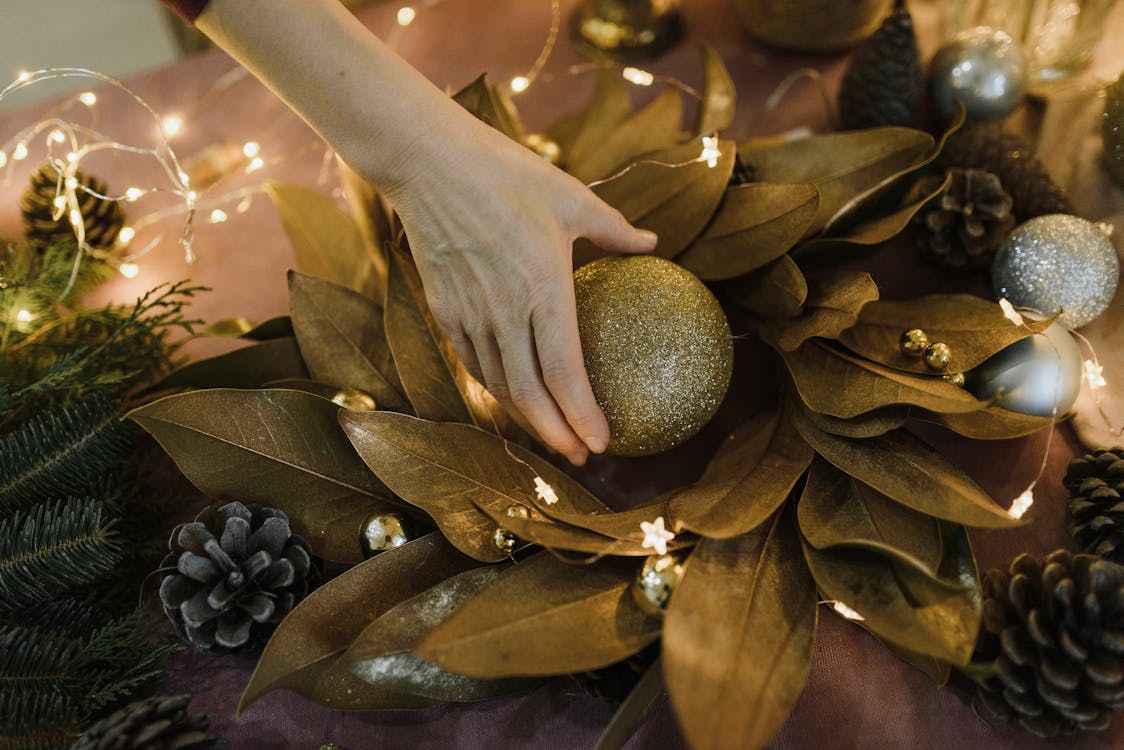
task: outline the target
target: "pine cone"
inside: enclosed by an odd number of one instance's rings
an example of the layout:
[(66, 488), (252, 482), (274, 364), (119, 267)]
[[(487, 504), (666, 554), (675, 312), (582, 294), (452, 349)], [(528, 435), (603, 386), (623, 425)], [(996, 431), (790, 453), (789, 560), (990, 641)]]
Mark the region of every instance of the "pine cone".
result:
[(203, 510), (195, 521), (178, 527), (168, 542), (171, 552), (161, 566), (178, 570), (162, 579), (160, 594), (166, 615), (171, 619), (178, 635), (200, 652), (215, 655), (229, 653), (252, 654), (260, 650), (274, 628), (307, 592), (307, 579), (311, 570), (309, 547), (301, 537), (291, 533), (287, 517), (280, 510), (235, 502), (219, 507), (213, 505)]
[(225, 741), (205, 737), (211, 721), (206, 714), (190, 714), (186, 711), (191, 696), (181, 695), (172, 697), (159, 696), (133, 702), (91, 726), (71, 745), (70, 750), (217, 750), (229, 747)]
[(1106, 89), (1106, 100), (1102, 123), (1102, 130), (1104, 157), (1110, 173), (1120, 186), (1124, 186), (1124, 73)]
[(1068, 507), (1071, 517), (1070, 532), (1082, 551), (1124, 565), (1124, 500), (1120, 497), (1124, 490), (1124, 448), (1116, 447), (1111, 450), (1100, 450), (1071, 461), (1063, 483), (1070, 493)]
[(923, 98), (923, 84), (919, 49), (911, 17), (904, 4), (899, 4), (876, 32), (859, 47), (852, 58), (841, 85), (838, 103), (843, 129), (859, 129), (888, 125), (910, 126), (914, 123)]
[[(66, 210), (56, 219), (54, 201), (59, 192), (60, 175), (52, 165), (45, 163), (31, 179), (30, 185), (23, 195), (20, 207), (28, 241), (41, 246), (46, 246), (62, 241), (74, 240), (75, 235)], [(76, 194), (85, 230), (85, 241), (91, 247), (105, 249), (112, 247), (125, 221), (124, 214), (118, 202), (99, 198), (78, 187)], [(75, 177), (79, 184), (101, 195), (109, 195), (105, 182), (76, 170)]]
[(980, 123), (967, 125), (949, 138), (938, 160), (939, 166), (982, 169), (997, 175), (1003, 188), (1013, 199), (1012, 213), (1020, 223), (1036, 216), (1057, 213), (1073, 214), (1073, 206), (1059, 186), (1053, 182), (1042, 163), (1034, 157), (1030, 146), (1014, 135), (1003, 130), (1000, 123)]
[[(939, 265), (957, 269), (989, 266), (997, 248), (1015, 224), (1011, 211), (1013, 200), (1002, 188), (998, 177), (985, 170), (953, 168), (947, 171), (952, 180), (943, 193), (915, 216), (913, 221), (925, 258)], [(921, 196), (936, 190), (945, 177), (932, 175), (919, 181), (914, 190)]]
[(1114, 711), (1124, 707), (1124, 567), (1089, 555), (1076, 555), (1061, 549), (1047, 556), (1042, 564), (1026, 553), (1012, 560), (1007, 571), (992, 570), (985, 577), (982, 625), (974, 659), (994, 664), (996, 674), (980, 685), (978, 706), (997, 719), (1016, 719), (1022, 727), (1044, 738), (1081, 730), (1102, 730), (1109, 726)]

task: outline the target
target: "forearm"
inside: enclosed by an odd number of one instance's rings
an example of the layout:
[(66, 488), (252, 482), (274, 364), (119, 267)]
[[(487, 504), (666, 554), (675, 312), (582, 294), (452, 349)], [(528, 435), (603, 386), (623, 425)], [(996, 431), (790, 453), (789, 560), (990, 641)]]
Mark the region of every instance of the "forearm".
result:
[(212, 0), (196, 21), (196, 26), (250, 70), (287, 103), (371, 183), (388, 194), (413, 177), (412, 171), (426, 166), (428, 148), (421, 144), (423, 134), (434, 145), (433, 129), (472, 128), (469, 116), (417, 71), (386, 47), (336, 0)]

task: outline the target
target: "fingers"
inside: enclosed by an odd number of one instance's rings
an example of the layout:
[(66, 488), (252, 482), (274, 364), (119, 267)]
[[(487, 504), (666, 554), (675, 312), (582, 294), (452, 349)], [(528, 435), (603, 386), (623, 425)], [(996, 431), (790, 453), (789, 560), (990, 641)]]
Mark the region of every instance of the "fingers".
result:
[(593, 242), (604, 250), (622, 253), (645, 253), (653, 251), (657, 247), (658, 237), (653, 231), (633, 228), (619, 211), (596, 199), (592, 208), (584, 212), (579, 220), (578, 234)]

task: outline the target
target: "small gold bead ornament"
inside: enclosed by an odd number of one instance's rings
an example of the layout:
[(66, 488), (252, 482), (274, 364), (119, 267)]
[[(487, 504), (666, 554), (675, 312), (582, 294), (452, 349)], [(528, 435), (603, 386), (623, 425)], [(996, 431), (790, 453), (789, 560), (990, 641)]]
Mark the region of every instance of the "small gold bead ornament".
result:
[(957, 386), (963, 387), (966, 381), (964, 373), (951, 373), (943, 376), (943, 379)]
[(922, 329), (914, 328), (903, 332), (900, 337), (899, 342), (900, 348), (903, 353), (909, 356), (919, 358), (923, 355), (930, 342), (928, 336)]
[(684, 566), (678, 556), (672, 554), (652, 555), (645, 562), (631, 587), (632, 594), (638, 606), (647, 614), (654, 617), (661, 617), (666, 609), (675, 590), (683, 578)]
[(358, 389), (349, 388), (339, 390), (332, 396), (331, 401), (337, 405), (350, 411), (361, 412), (376, 411), (377, 405), (373, 397), (365, 391)]
[(948, 368), (951, 362), (952, 356), (951, 348), (946, 344), (938, 342), (929, 345), (924, 351), (923, 356), (923, 361), (929, 369), (939, 372)]
[(361, 545), (366, 556), (370, 557), (378, 553), (404, 545), (411, 539), (403, 518), (394, 512), (385, 514), (372, 514), (365, 519), (361, 527), (360, 536)]
[(518, 537), (511, 532), (501, 527), (497, 527), (493, 535), (493, 542), (497, 550), (503, 554), (509, 556), (513, 554), (518, 545), (519, 541)]

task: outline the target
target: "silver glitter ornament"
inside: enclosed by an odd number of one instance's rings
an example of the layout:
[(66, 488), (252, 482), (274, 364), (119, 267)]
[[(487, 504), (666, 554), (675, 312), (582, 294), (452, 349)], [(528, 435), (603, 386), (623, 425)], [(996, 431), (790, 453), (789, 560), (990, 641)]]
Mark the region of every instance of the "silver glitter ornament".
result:
[(939, 49), (931, 63), (932, 96), (938, 112), (947, 120), (955, 115), (957, 99), (963, 103), (968, 119), (977, 121), (997, 119), (1005, 116), (1021, 103), (1026, 93), (1027, 69), (1026, 57), (1020, 45), (1005, 32), (986, 27), (979, 27), (959, 34)]
[(650, 556), (645, 562), (631, 588), (634, 599), (640, 608), (649, 616), (662, 616), (675, 590), (683, 578), (684, 566), (679, 558), (672, 554)]
[(1033, 308), (1049, 316), (1061, 311), (1059, 321), (1069, 328), (1080, 328), (1098, 317), (1109, 305), (1116, 291), (1119, 275), (1119, 262), (1114, 248), (1108, 237), (1109, 228), (1068, 214), (1051, 214), (1031, 219), (1016, 227), (1000, 247), (994, 259), (991, 274), (996, 295), (1006, 298), (1016, 306)]
[(607, 452), (619, 455), (638, 456), (662, 452), (694, 436), (711, 418), (726, 394), (732, 370), (733, 344), (726, 317), (715, 297), (696, 276), (675, 263), (653, 256), (633, 256), (602, 259), (581, 267), (574, 274), (577, 314), (585, 362), (595, 396), (608, 421), (611, 437)]
[(1002, 350), (966, 374), (965, 383), (967, 389), (980, 399), (998, 398), (997, 405), (1003, 408), (1029, 415), (1062, 417), (1071, 409), (1080, 392), (1083, 372), (1083, 356), (1077, 343), (1064, 326), (1054, 322), (1044, 332), (1020, 340)]
[(410, 536), (402, 517), (393, 513), (374, 514), (365, 519), (361, 527), (360, 536), (360, 542), (365, 554), (369, 557), (380, 552), (401, 546), (410, 541)]

